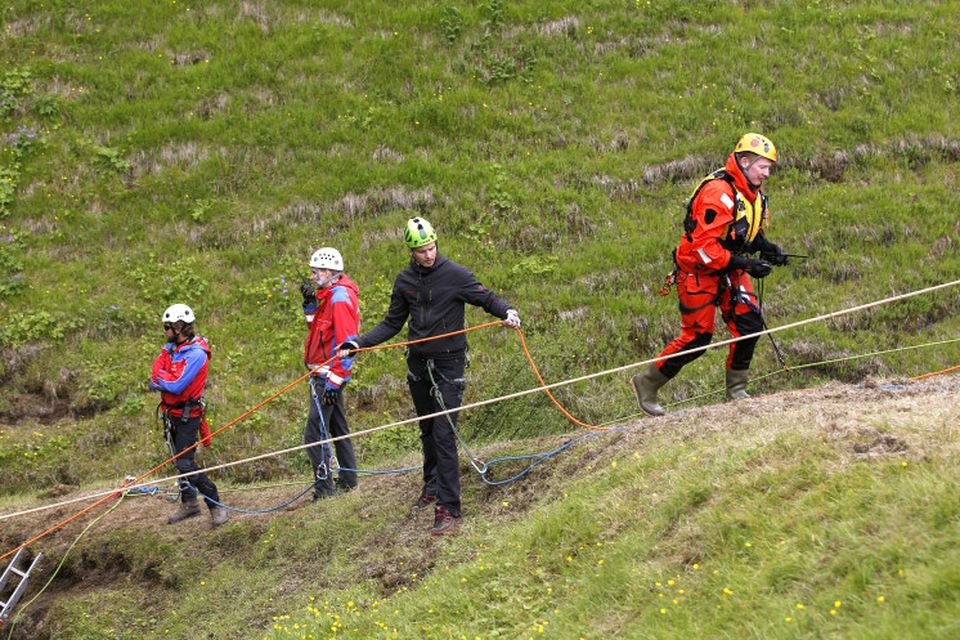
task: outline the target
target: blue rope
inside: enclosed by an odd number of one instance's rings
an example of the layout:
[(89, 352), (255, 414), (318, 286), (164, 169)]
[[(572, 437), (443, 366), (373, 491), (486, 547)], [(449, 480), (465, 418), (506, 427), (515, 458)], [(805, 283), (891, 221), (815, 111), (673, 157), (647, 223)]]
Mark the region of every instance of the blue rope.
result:
[[(282, 503), (275, 506), (263, 509), (245, 509), (234, 507), (208, 497), (200, 493), (204, 500), (217, 506), (234, 512), (255, 515), (259, 515), (273, 512), (286, 507), (300, 499), (315, 487), (319, 482), (326, 478), (320, 478), (311, 483), (307, 488), (290, 499)], [(342, 468), (338, 469), (341, 471), (350, 471), (358, 474), (371, 475), (386, 475), (407, 473), (419, 470), (421, 467), (410, 467), (408, 468), (389, 470), (373, 470)]]
[(162, 489), (158, 486), (154, 485), (149, 487), (140, 487), (126, 490), (125, 493), (128, 495), (155, 495), (162, 492)]
[(311, 483), (306, 489), (290, 499), (276, 506), (264, 509), (244, 509), (233, 507), (213, 499), (204, 495), (204, 499), (208, 502), (233, 512), (248, 514), (264, 514), (276, 511), (290, 505), (305, 495), (312, 490), (318, 481)]
[(411, 467), (399, 469), (387, 470), (374, 470), (354, 469), (343, 467), (339, 467), (338, 470), (352, 472), (359, 474), (370, 475), (385, 475), (402, 474), (420, 470), (422, 468), (418, 466), (414, 467)]
[[(485, 484), (492, 487), (502, 486), (516, 481), (527, 475), (538, 466), (580, 443), (599, 435), (591, 432), (570, 440), (555, 449), (545, 452), (523, 455), (501, 457), (486, 462), (482, 471), (478, 471), (481, 481)], [(217, 506), (234, 512), (254, 515), (270, 513), (286, 507), (301, 498), (314, 488), (325, 477), (316, 479), (307, 488), (290, 499), (273, 507), (262, 509), (244, 509), (233, 507), (204, 495), (205, 500)], [(525, 460), (534, 460), (519, 472), (508, 478), (501, 480), (490, 480), (487, 475), (495, 464), (520, 461)], [(418, 471), (420, 466), (386, 470), (378, 470), (356, 469), (341, 467), (337, 471), (346, 471), (364, 475), (396, 475)], [(611, 431), (619, 431), (625, 429), (625, 425), (611, 429)], [(155, 487), (143, 492), (153, 494)]]
[[(877, 385), (875, 388), (886, 390), (903, 390), (908, 389), (911, 387), (904, 385), (888, 384), (890, 385)], [(866, 388), (866, 386), (862, 384), (858, 384), (857, 387), (860, 388)]]
[[(566, 442), (561, 446), (551, 451), (541, 453), (518, 456), (514, 456), (498, 458), (488, 461), (486, 464), (484, 472), (480, 474), (481, 480), (486, 484), (493, 487), (500, 486), (511, 483), (527, 475), (535, 468), (541, 464), (580, 443), (588, 439), (596, 437), (597, 433), (587, 433), (587, 434)], [(513, 476), (504, 480), (496, 481), (491, 480), (486, 477), (487, 473), (494, 464), (511, 461), (528, 460), (534, 459), (535, 461)], [(624, 429), (624, 427), (617, 427), (610, 431), (616, 431)]]

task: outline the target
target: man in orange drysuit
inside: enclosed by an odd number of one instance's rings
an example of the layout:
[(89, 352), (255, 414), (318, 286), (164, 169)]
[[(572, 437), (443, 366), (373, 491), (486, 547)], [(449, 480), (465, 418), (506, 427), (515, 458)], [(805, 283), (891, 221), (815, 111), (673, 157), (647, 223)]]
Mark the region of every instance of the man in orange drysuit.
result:
[[(747, 133), (740, 139), (723, 168), (702, 179), (688, 202), (683, 234), (674, 255), (677, 268), (674, 273), (681, 316), (681, 335), (666, 346), (660, 355), (681, 354), (652, 364), (642, 373), (632, 377), (631, 383), (642, 411), (653, 416), (665, 415), (657, 399), (658, 390), (678, 373), (683, 366), (701, 355), (703, 350), (689, 351), (711, 343), (717, 307), (734, 338), (762, 331), (764, 325), (750, 276), (761, 279), (770, 273), (772, 265), (786, 265), (787, 258), (778, 246), (765, 238), (762, 228), (767, 218), (767, 199), (760, 189), (778, 160), (777, 150), (770, 140), (756, 133)], [(726, 396), (729, 401), (748, 398), (746, 391), (749, 367), (758, 337), (731, 343), (726, 363)], [(760, 252), (760, 260), (748, 256), (755, 252)]]

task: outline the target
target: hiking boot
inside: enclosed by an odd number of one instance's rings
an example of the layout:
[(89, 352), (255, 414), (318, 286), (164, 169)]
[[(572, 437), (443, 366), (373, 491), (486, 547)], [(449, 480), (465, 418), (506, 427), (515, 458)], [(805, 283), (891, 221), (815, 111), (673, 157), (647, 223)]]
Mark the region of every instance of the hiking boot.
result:
[(726, 369), (726, 398), (728, 401), (741, 400), (750, 398), (749, 394), (745, 391), (749, 377), (749, 370), (738, 370)]
[(210, 509), (210, 514), (213, 526), (214, 528), (226, 523), (230, 519), (230, 515), (227, 509), (215, 506)]
[(326, 491), (315, 491), (312, 496), (312, 502), (316, 502), (322, 500), (333, 498), (335, 497), (335, 493)]
[(420, 510), (428, 506), (436, 501), (436, 496), (431, 494), (422, 493), (415, 503), (412, 505), (412, 509), (416, 511)]
[(655, 365), (650, 364), (643, 373), (631, 377), (631, 384), (640, 408), (649, 416), (663, 416), (666, 412), (658, 402), (657, 391), (671, 379), (661, 373)]
[(431, 535), (446, 535), (454, 533), (460, 525), (461, 519), (460, 515), (454, 516), (444, 505), (437, 505), (435, 509), (435, 517), (434, 524), (431, 531)]
[(174, 524), (183, 520), (200, 515), (201, 509), (198, 501), (195, 499), (193, 500), (182, 501), (178, 511), (176, 512), (168, 518), (168, 524)]

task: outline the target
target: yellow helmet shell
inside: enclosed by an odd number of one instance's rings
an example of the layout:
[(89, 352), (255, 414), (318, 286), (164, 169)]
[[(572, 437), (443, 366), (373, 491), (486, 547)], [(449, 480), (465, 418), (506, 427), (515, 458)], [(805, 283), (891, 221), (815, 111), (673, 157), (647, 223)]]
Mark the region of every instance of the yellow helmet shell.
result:
[(437, 241), (437, 235), (433, 227), (425, 218), (419, 217), (413, 217), (407, 221), (403, 234), (405, 243), (409, 249), (416, 249)]
[(756, 133), (746, 133), (741, 137), (736, 146), (734, 152), (736, 153), (749, 152), (770, 160), (773, 162), (778, 162), (778, 152), (773, 142), (763, 135)]

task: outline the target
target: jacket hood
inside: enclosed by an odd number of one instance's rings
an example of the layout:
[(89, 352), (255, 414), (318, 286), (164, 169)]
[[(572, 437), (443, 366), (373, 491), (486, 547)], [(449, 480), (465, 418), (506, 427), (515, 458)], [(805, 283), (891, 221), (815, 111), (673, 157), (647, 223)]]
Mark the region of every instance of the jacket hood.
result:
[(359, 290), (358, 285), (349, 278), (344, 272), (338, 280), (330, 289), (340, 286), (352, 291), (355, 295), (359, 295)]
[(317, 291), (317, 296), (318, 302), (326, 299), (333, 295), (333, 290), (337, 287), (343, 287), (352, 292), (354, 296), (359, 297), (359, 290), (358, 285), (349, 278), (346, 273), (342, 273), (339, 279), (331, 286)]
[(204, 336), (195, 336), (193, 339), (184, 343), (179, 346), (175, 346), (172, 342), (167, 345), (173, 345), (173, 351), (176, 352), (185, 352), (196, 349), (202, 350), (206, 352), (208, 359), (212, 356), (211, 350)]
[(755, 189), (750, 185), (746, 177), (737, 162), (735, 153), (731, 153), (728, 157), (726, 162), (725, 169), (728, 174), (733, 177), (736, 189), (751, 203), (755, 201), (759, 194), (760, 188)]

